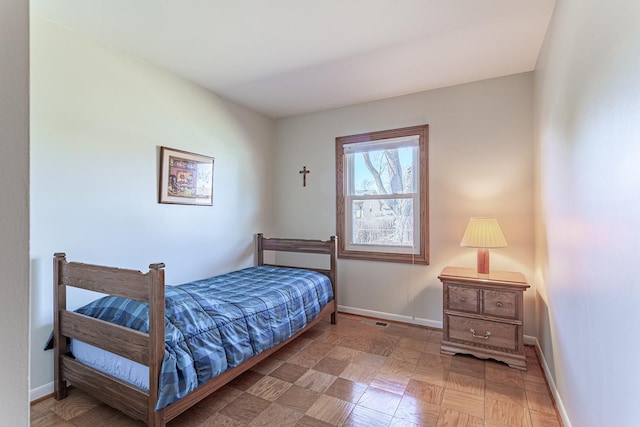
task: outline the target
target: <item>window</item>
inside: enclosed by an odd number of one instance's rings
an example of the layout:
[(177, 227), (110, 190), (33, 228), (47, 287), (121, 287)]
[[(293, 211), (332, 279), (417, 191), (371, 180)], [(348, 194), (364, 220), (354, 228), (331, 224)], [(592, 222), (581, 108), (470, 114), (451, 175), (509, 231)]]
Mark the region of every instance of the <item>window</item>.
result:
[(336, 175), (338, 258), (344, 258), (422, 264), (428, 264), (428, 162), (427, 158), (428, 136), (428, 125), (411, 127), (336, 138)]

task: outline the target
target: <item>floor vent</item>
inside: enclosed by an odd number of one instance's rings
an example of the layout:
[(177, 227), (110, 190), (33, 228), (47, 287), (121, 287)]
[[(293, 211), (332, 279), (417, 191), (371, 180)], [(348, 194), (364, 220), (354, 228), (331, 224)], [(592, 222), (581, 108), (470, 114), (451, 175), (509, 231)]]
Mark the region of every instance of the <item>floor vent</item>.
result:
[(361, 323), (367, 324), (375, 326), (384, 327), (388, 327), (389, 325), (388, 323), (380, 321), (365, 319), (366, 320), (362, 320)]

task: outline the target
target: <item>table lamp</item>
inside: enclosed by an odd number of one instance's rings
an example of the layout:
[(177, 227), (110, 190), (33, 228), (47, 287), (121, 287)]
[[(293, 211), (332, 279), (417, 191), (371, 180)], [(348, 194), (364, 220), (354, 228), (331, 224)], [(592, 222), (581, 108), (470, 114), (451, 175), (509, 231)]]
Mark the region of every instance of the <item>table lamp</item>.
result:
[(496, 218), (480, 217), (472, 217), (469, 221), (462, 239), (460, 246), (467, 247), (478, 248), (477, 253), (477, 272), (483, 274), (489, 274), (489, 248), (498, 248), (507, 246), (508, 245)]

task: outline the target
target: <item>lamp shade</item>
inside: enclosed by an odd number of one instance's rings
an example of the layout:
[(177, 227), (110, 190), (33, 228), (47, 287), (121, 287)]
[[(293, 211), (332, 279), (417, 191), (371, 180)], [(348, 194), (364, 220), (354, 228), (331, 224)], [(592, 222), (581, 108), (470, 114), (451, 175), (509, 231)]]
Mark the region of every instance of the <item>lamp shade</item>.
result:
[(470, 219), (462, 239), (460, 246), (464, 247), (481, 248), (492, 248), (507, 247), (507, 242), (496, 218), (478, 217), (474, 217)]

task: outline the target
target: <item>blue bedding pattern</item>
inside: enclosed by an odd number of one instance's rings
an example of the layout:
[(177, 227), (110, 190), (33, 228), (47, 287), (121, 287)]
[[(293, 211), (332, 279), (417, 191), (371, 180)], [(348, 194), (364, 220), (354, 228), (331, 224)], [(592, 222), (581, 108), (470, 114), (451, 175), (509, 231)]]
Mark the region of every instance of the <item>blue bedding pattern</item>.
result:
[[(268, 266), (257, 266), (177, 286), (166, 286), (165, 291), (165, 354), (161, 370), (159, 398), (156, 409), (160, 409), (179, 399), (210, 379), (290, 337), (313, 320), (333, 297), (332, 286), (327, 276), (313, 271), (293, 268)], [(106, 296), (75, 311), (80, 313), (144, 332), (148, 332), (148, 304), (120, 297)]]

